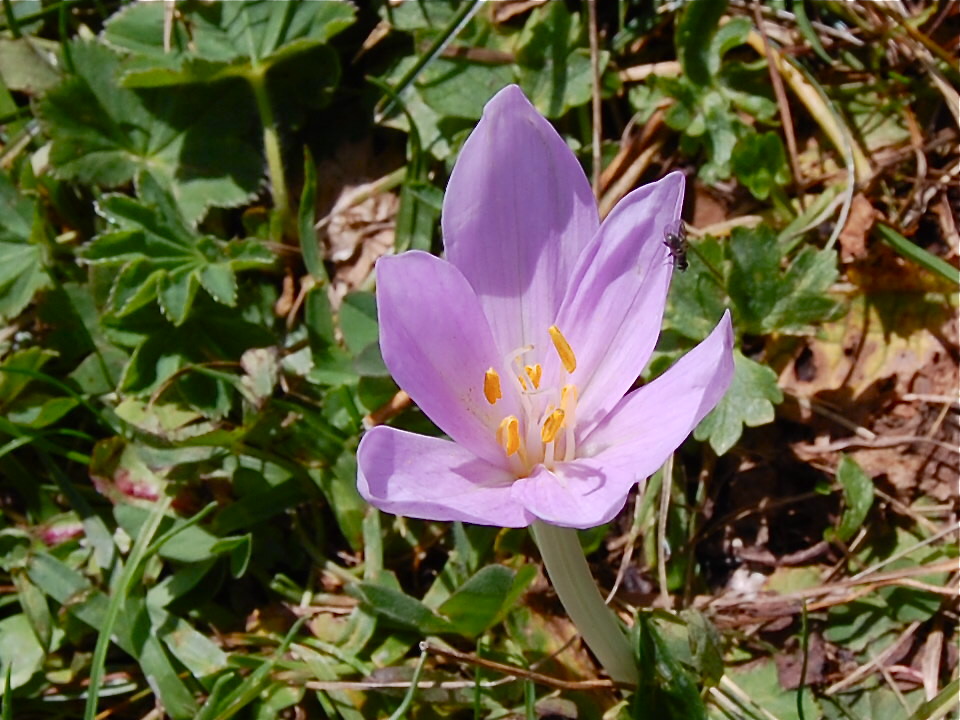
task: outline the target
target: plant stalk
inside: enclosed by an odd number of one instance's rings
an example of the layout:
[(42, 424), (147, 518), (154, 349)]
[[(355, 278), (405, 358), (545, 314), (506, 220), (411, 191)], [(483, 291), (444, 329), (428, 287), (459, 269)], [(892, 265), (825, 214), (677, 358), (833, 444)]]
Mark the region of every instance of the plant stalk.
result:
[[(274, 208), (278, 216), (280, 232), (286, 234), (290, 217), (289, 210), (289, 201), (281, 152), (278, 129), (270, 100), (264, 73), (256, 72), (248, 78), (253, 91), (263, 130), (263, 141)], [(274, 241), (282, 241), (282, 237), (278, 237)]]
[(566, 611), (588, 646), (614, 681), (637, 685), (639, 678), (638, 670), (628, 639), (615, 615), (605, 603), (592, 577), (575, 529), (559, 527), (538, 521), (531, 526), (531, 531), (538, 546), (548, 575)]

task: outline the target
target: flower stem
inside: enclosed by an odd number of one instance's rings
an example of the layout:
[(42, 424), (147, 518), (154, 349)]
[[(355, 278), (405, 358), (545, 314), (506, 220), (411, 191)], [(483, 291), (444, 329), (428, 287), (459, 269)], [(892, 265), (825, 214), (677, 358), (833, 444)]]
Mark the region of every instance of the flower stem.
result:
[(613, 612), (606, 606), (589, 570), (576, 530), (560, 527), (537, 521), (530, 527), (539, 549), (548, 575), (562, 603), (581, 636), (614, 681), (635, 684), (639, 681), (638, 670), (630, 644)]
[[(264, 73), (255, 71), (248, 78), (253, 91), (263, 130), (263, 140), (273, 203), (278, 219), (277, 225), (280, 233), (286, 233), (289, 214), (289, 203), (277, 126), (271, 103)], [(283, 237), (278, 237), (274, 240), (281, 241)]]

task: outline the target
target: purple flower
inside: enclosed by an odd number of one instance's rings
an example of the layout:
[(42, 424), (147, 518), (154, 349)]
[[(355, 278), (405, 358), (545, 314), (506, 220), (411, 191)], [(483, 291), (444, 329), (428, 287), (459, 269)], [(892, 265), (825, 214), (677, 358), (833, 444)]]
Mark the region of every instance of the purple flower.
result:
[(381, 350), (386, 364), (397, 383), (452, 440), (422, 436), (382, 425), (367, 431), (358, 448), (358, 487), (361, 495), (380, 510), (415, 518), (523, 528), (538, 519), (559, 526), (587, 529), (610, 520), (622, 509), (632, 486), (655, 472), (724, 394), (733, 375), (732, 330), (728, 312), (709, 336), (656, 380), (625, 396), (650, 357), (658, 336), (674, 262), (663, 238), (679, 222), (685, 178), (678, 172), (628, 194), (601, 224), (590, 186), (572, 151), (515, 85), (494, 96), (458, 158), (445, 195), (442, 222), (446, 260), (416, 250), (381, 259), (376, 268)]

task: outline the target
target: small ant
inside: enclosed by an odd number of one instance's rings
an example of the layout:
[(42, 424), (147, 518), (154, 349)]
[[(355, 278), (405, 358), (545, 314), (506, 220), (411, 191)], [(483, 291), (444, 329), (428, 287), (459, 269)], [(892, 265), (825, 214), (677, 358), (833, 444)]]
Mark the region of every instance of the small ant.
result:
[(688, 267), (686, 240), (686, 232), (684, 223), (680, 219), (675, 231), (664, 230), (664, 245), (668, 248), (675, 267), (681, 271), (685, 271)]

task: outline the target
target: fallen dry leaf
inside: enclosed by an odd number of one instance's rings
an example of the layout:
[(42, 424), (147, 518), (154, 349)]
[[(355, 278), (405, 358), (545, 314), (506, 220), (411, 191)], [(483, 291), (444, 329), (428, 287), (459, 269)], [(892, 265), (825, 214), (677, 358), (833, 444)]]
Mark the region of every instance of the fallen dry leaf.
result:
[(841, 258), (845, 263), (864, 258), (866, 254), (866, 239), (873, 226), (877, 213), (870, 201), (862, 194), (857, 194), (854, 198), (846, 223), (838, 238), (841, 249)]

